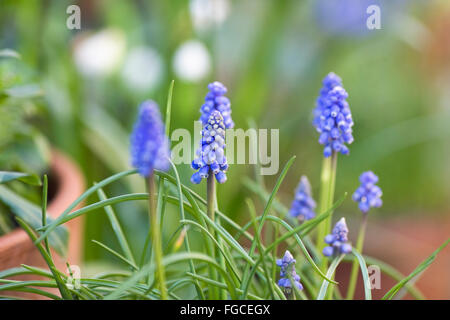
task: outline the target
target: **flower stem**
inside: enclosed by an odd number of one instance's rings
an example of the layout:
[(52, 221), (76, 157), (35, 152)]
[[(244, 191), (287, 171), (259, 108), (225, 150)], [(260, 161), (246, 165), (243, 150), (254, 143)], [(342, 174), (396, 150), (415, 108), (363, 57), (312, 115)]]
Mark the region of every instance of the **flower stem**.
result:
[[(348, 290), (347, 291), (347, 295), (346, 299), (348, 300), (352, 300), (354, 296), (355, 291), (357, 282), (359, 266), (358, 259), (354, 258), (351, 271)], [(359, 231), (357, 240), (356, 249), (358, 252), (362, 254), (363, 247), (365, 235), (367, 224), (367, 214), (363, 214), (363, 216)]]
[(210, 217), (212, 221), (215, 221), (215, 205), (216, 199), (215, 201), (216, 196), (214, 175), (212, 173), (208, 175), (207, 182), (207, 213), (209, 217)]
[(161, 236), (157, 214), (155, 196), (156, 187), (155, 183), (154, 174), (152, 173), (147, 179), (147, 184), (149, 196), (149, 213), (150, 225), (152, 236), (152, 241), (154, 254), (155, 258), (156, 268), (156, 276), (158, 280), (160, 288), (161, 300), (167, 300), (167, 290), (165, 280), (165, 272), (164, 267), (162, 262), (163, 256), (161, 238)]
[[(216, 195), (216, 190), (214, 174), (211, 171), (207, 179), (207, 213), (211, 220), (215, 223)], [(212, 272), (212, 278), (217, 281), (218, 277), (217, 270), (214, 268)], [(215, 287), (213, 292), (214, 294), (214, 298), (217, 299), (219, 298), (219, 291), (217, 287)], [(216, 248), (214, 247), (212, 251), (213, 257), (211, 258), (215, 259), (216, 255)], [(215, 233), (212, 227), (210, 231), (215, 239)]]
[[(332, 207), (334, 199), (335, 183), (336, 177), (337, 157), (337, 153), (333, 151), (331, 157), (324, 158), (322, 167), (321, 176), (320, 203), (319, 201), (319, 214), (325, 212)], [(332, 212), (318, 227), (317, 237), (316, 241), (318, 250), (321, 253), (325, 245), (324, 240), (325, 236), (330, 233), (331, 228), (332, 216)], [(322, 259), (322, 270), (327, 271), (327, 259)]]

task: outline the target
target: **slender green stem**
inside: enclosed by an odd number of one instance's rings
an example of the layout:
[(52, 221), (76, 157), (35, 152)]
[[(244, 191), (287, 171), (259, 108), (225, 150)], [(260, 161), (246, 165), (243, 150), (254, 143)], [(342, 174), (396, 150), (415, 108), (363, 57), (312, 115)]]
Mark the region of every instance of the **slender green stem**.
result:
[[(216, 197), (216, 191), (215, 180), (214, 176), (211, 171), (207, 179), (207, 214), (214, 223), (215, 221)], [(218, 281), (218, 276), (217, 271), (213, 268), (212, 279)], [(219, 296), (219, 291), (217, 287), (214, 287), (213, 290), (214, 297), (217, 299)], [(215, 247), (213, 248), (213, 255), (212, 257), (215, 261), (216, 253)], [(213, 236), (216, 237), (213, 227), (210, 231)]]
[[(42, 199), (42, 214), (41, 212), (42, 218), (42, 226), (46, 226), (47, 222), (46, 215), (47, 217), (47, 208), (48, 188), (48, 179), (46, 173), (43, 178), (43, 182)], [(44, 244), (45, 248), (50, 256), (51, 256), (51, 252), (50, 250), (48, 238), (44, 238)]]
[(216, 203), (215, 196), (215, 184), (214, 175), (210, 174), (207, 179), (207, 213), (209, 217), (210, 217), (212, 221), (215, 221), (215, 201)]
[(165, 280), (165, 272), (164, 267), (162, 262), (163, 260), (162, 248), (161, 237), (158, 220), (156, 208), (155, 194), (156, 188), (153, 172), (147, 179), (147, 184), (149, 196), (149, 210), (150, 226), (152, 234), (152, 238), (153, 248), (157, 270), (156, 271), (156, 275), (159, 283), (161, 296), (161, 300), (167, 300), (167, 290)]
[[(356, 287), (358, 275), (359, 265), (358, 261), (355, 256), (355, 258), (353, 261), (352, 268), (350, 276), (349, 285), (346, 298), (347, 300), (351, 300), (353, 299)], [(367, 214), (364, 213), (363, 216), (362, 221), (360, 226), (357, 240), (356, 249), (358, 252), (362, 254), (363, 247), (366, 229), (367, 227)]]
[[(337, 157), (337, 153), (333, 152), (331, 156), (332, 157), (324, 158), (322, 167), (321, 178), (321, 186), (319, 208), (319, 212), (321, 213), (325, 212), (332, 207), (334, 199), (335, 183), (336, 177)], [(316, 240), (318, 252), (321, 252), (325, 245), (324, 241), (324, 237), (329, 234), (331, 229), (332, 213), (318, 226), (317, 238)], [(325, 271), (327, 270), (327, 259), (322, 259), (322, 270)]]

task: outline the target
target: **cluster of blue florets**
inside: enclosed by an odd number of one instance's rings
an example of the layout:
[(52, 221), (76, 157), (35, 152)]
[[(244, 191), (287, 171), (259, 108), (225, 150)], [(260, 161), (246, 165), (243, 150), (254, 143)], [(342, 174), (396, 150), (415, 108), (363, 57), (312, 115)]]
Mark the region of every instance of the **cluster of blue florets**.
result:
[(292, 284), (289, 278), (289, 273), (295, 285), (300, 291), (304, 288), (300, 282), (300, 276), (298, 276), (295, 270), (295, 265), (296, 261), (287, 249), (282, 259), (277, 259), (276, 263), (281, 269), (280, 274), (280, 278), (277, 284), (284, 289), (286, 293), (290, 293), (292, 289)]
[(157, 104), (150, 100), (146, 100), (140, 106), (139, 115), (131, 136), (131, 145), (130, 149), (131, 157), (131, 163), (133, 167), (137, 168), (140, 174), (145, 177), (151, 175), (153, 169), (163, 170), (166, 171), (169, 167), (169, 158), (170, 154), (168, 138), (166, 137), (164, 127)]
[(225, 127), (221, 113), (215, 109), (211, 114), (208, 121), (202, 131), (202, 137), (200, 143), (200, 147), (197, 149), (196, 156), (192, 163), (192, 168), (198, 171), (193, 174), (190, 181), (195, 184), (200, 183), (203, 178), (207, 178), (211, 173), (215, 175), (216, 180), (220, 183), (224, 183), (227, 179), (226, 175), (226, 171), (228, 168), (226, 157), (224, 153), (225, 145)]
[(331, 156), (333, 152), (339, 152), (343, 154), (348, 154), (349, 150), (346, 144), (351, 144), (353, 141), (352, 129), (353, 123), (351, 112), (347, 100), (348, 94), (342, 85), (342, 80), (335, 73), (329, 73), (323, 81), (323, 86), (320, 91), (320, 95), (317, 99), (313, 123), (317, 130), (320, 134), (319, 139), (319, 143), (324, 145), (324, 156), (327, 157)]
[(289, 212), (291, 216), (297, 218), (301, 222), (311, 219), (315, 217), (315, 213), (316, 203), (312, 197), (311, 186), (306, 176), (302, 176), (299, 184), (295, 193), (295, 197), (293, 201)]
[(355, 202), (358, 202), (359, 209), (364, 213), (367, 213), (371, 207), (381, 207), (382, 203), (381, 197), (382, 195), (382, 189), (375, 184), (378, 182), (378, 178), (371, 170), (366, 172), (362, 173), (359, 179), (361, 184), (354, 193), (352, 197)]
[(346, 254), (352, 252), (352, 246), (348, 242), (348, 234), (349, 230), (346, 224), (345, 218), (341, 218), (336, 224), (333, 229), (332, 234), (327, 235), (325, 238), (325, 243), (330, 244), (323, 249), (323, 254), (328, 257), (339, 253)]
[(207, 94), (205, 98), (205, 102), (201, 108), (201, 115), (200, 120), (204, 126), (206, 125), (212, 112), (216, 110), (220, 112), (223, 118), (223, 121), (226, 129), (234, 128), (234, 123), (231, 117), (231, 104), (229, 99), (225, 96), (227, 89), (221, 82), (216, 81), (209, 84), (208, 87), (209, 92)]

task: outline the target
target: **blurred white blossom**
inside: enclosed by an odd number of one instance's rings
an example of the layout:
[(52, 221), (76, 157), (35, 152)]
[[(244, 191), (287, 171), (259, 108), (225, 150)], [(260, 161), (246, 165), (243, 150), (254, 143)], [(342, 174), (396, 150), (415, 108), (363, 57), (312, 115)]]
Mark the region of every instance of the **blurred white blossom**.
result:
[(122, 77), (127, 87), (137, 91), (146, 91), (155, 88), (161, 81), (163, 74), (163, 60), (156, 50), (150, 47), (145, 47), (136, 47), (130, 50), (125, 59), (124, 66), (122, 70)]
[(189, 5), (191, 16), (192, 22), (195, 29), (199, 31), (203, 31), (208, 29), (215, 25), (219, 25), (223, 23), (227, 18), (230, 12), (230, 4), (229, 0), (191, 0)]
[(90, 77), (105, 76), (110, 74), (116, 70), (121, 62), (125, 51), (126, 43), (125, 37), (122, 31), (114, 29), (107, 29), (88, 35), (84, 34), (80, 35), (78, 39), (76, 39), (74, 49), (74, 57), (75, 63), (79, 71), (84, 75)]
[(200, 80), (207, 76), (211, 68), (211, 59), (208, 51), (204, 44), (196, 40), (189, 40), (180, 46), (175, 53), (173, 60), (173, 68), (176, 75), (182, 80), (195, 82)]

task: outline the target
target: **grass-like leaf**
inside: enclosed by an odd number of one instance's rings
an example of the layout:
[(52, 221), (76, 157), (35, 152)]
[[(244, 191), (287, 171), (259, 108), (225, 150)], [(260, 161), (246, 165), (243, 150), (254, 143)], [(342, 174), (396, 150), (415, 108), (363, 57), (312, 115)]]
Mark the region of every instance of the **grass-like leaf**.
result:
[(352, 250), (353, 256), (354, 254), (357, 259), (360, 265), (361, 272), (363, 279), (365, 294), (365, 298), (366, 300), (370, 300), (372, 299), (371, 292), (371, 283), (369, 277), (366, 263), (364, 259), (360, 253), (354, 248)]
[[(328, 269), (327, 274), (326, 273), (327, 278), (331, 278), (335, 272), (335, 271), (337, 267), (344, 257), (344, 255), (340, 255), (334, 259)], [(322, 283), (322, 284), (317, 297), (317, 300), (322, 300), (324, 299), (328, 288), (329, 282), (325, 280)]]
[[(53, 261), (51, 257), (42, 245), (40, 243), (35, 245), (39, 251), (50, 269), (54, 277), (54, 279), (60, 292), (62, 297), (71, 301), (72, 297), (65, 283), (59, 275), (55, 270), (56, 269)], [(28, 235), (33, 242), (37, 238), (34, 232), (31, 228), (25, 221), (18, 217), (15, 218), (19, 224)]]
[[(217, 269), (223, 277), (227, 285), (228, 291), (230, 294), (231, 299), (236, 299), (236, 289), (229, 275), (226, 270), (222, 269), (220, 265), (210, 257), (204, 254), (191, 252), (192, 253), (178, 253), (167, 256), (163, 259), (163, 265), (167, 267), (173, 264), (191, 260), (198, 260), (204, 262), (213, 267)], [(155, 272), (155, 264), (148, 264), (145, 266), (126, 281), (121, 284), (114, 292), (106, 296), (105, 299), (117, 299), (125, 292), (139, 282), (140, 279), (150, 272)]]
[(400, 281), (394, 286), (384, 295), (382, 299), (385, 300), (389, 300), (393, 298), (398, 292), (401, 289), (412, 279), (416, 276), (423, 272), (426, 268), (428, 268), (435, 259), (438, 253), (444, 249), (448, 244), (450, 242), (450, 238), (449, 238), (435, 251), (426, 259), (412, 272), (406, 277)]
[(106, 250), (118, 258), (125, 263), (130, 266), (135, 270), (138, 270), (138, 268), (134, 262), (123, 256), (119, 253), (113, 249), (100, 242), (96, 240), (90, 240), (94, 243), (98, 245)]
[(132, 175), (137, 173), (137, 170), (133, 169), (134, 170), (129, 170), (118, 173), (103, 180), (91, 187), (80, 196), (74, 201), (72, 203), (57, 219), (55, 219), (54, 223), (51, 223), (44, 227), (39, 228), (36, 230), (41, 231), (45, 230), (41, 236), (37, 239), (35, 243), (41, 242), (44, 238), (48, 236), (50, 232), (56, 228), (56, 227), (65, 222), (60, 222), (67, 218), (67, 216), (72, 210), (89, 196), (101, 188), (126, 176)]
[[(113, 230), (124, 254), (129, 261), (135, 266), (136, 264), (135, 260), (130, 247), (120, 224), (114, 211), (111, 206), (105, 206), (104, 209), (106, 213), (111, 224)], [(105, 200), (107, 199), (106, 195), (101, 188), (96, 191), (100, 200)]]
[[(42, 209), (16, 193), (4, 186), (0, 185), (0, 200), (8, 206), (16, 217), (22, 219), (26, 224), (31, 226), (32, 229), (36, 229), (42, 226)], [(48, 239), (50, 244), (60, 256), (64, 256), (66, 252), (68, 240), (68, 232), (66, 228), (61, 226), (57, 228), (53, 234), (52, 233)], [(47, 221), (50, 223), (56, 222), (48, 216)]]
[(0, 184), (16, 180), (23, 182), (27, 184), (35, 186), (39, 186), (41, 185), (41, 181), (39, 177), (37, 176), (38, 175), (19, 172), (7, 171), (0, 171)]

